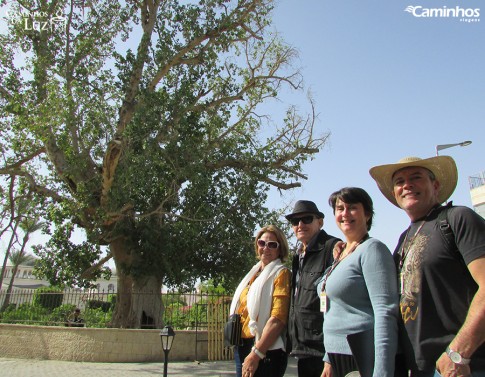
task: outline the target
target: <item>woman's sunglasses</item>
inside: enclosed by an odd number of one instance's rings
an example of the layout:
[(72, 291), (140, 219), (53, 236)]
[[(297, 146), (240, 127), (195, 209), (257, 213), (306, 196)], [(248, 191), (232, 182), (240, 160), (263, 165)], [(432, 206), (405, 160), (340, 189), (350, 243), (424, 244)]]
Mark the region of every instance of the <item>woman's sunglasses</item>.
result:
[(260, 239), (257, 241), (257, 245), (262, 248), (266, 247), (267, 245), (268, 249), (276, 249), (279, 247), (279, 243), (276, 241), (265, 241), (261, 239)]
[(302, 224), (307, 224), (307, 225), (312, 223), (314, 219), (314, 216), (310, 215), (307, 216), (295, 218), (290, 219), (290, 223), (294, 226), (295, 226), (299, 225), (300, 221), (304, 223)]

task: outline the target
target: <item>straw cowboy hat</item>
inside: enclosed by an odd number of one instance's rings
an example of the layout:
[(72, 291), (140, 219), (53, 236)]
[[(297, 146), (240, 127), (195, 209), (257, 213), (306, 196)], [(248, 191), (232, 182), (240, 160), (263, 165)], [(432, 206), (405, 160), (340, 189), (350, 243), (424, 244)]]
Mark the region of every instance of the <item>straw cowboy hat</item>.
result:
[(424, 159), (416, 157), (406, 157), (393, 164), (382, 165), (371, 168), (369, 172), (372, 177), (377, 183), (380, 190), (383, 194), (390, 202), (399, 207), (394, 196), (394, 191), (392, 179), (394, 174), (399, 170), (408, 167), (420, 167), (428, 169), (435, 175), (436, 179), (440, 184), (440, 190), (438, 194), (438, 199), (440, 203), (445, 202), (452, 194), (457, 184), (458, 176), (456, 164), (452, 158), (448, 156), (438, 156), (430, 158)]

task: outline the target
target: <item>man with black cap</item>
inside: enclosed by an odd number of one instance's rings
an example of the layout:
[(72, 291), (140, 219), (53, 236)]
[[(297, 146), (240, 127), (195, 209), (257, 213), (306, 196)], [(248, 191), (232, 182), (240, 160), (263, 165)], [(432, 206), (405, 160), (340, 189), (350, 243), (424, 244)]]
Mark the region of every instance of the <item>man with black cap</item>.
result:
[(411, 221), (409, 228), (402, 234), (394, 253), (400, 279), (400, 301), (403, 329), (400, 339), (412, 377), (432, 377), (437, 375), (459, 377), (466, 376), (485, 377), (485, 220), (469, 208), (462, 206), (440, 205), (449, 199), (457, 184), (458, 175), (455, 161), (450, 156), (437, 156), (430, 158), (405, 157), (396, 163), (377, 166), (370, 169), (370, 174), (376, 181), (380, 190), (391, 203), (405, 211)]
[(324, 350), (322, 329), (323, 323), (323, 315), (320, 311), (320, 300), (316, 290), (316, 283), (322, 276), (327, 267), (331, 266), (333, 259), (333, 248), (339, 239), (329, 235), (322, 229), (324, 214), (320, 212), (313, 201), (301, 200), (296, 202), (292, 213), (286, 216), (287, 220), (291, 223), (297, 239), (301, 243), (292, 261), (292, 292), (288, 328), (289, 338), (291, 342), (291, 356), (298, 358), (298, 377), (320, 377), (324, 366), (323, 356), (325, 352)]

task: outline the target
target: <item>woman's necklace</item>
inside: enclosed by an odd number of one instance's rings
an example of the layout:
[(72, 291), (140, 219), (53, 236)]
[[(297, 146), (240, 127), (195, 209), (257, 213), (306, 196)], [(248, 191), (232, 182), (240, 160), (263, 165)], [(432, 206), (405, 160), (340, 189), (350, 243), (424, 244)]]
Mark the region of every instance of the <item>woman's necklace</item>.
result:
[(369, 238), (369, 236), (367, 232), (362, 239), (358, 242), (354, 244), (351, 247), (345, 255), (342, 255), (347, 244), (347, 243), (343, 244), (345, 245), (339, 253), (337, 257), (334, 261), (331, 266), (328, 270), (324, 278), (320, 294), (320, 310), (322, 313), (326, 313), (328, 305), (326, 292), (325, 291), (328, 278), (333, 271), (342, 260), (349, 255), (363, 242)]
[(418, 228), (412, 237), (408, 241), (408, 238), (411, 227), (409, 227), (406, 233), (399, 255), (400, 256), (399, 261), (399, 273), (402, 269), (405, 261), (411, 249), (413, 244), (424, 225), (431, 215), (439, 206), (433, 206), (421, 222)]
[(403, 294), (405, 287), (404, 274), (402, 271), (406, 259), (411, 250), (414, 243), (418, 235), (429, 218), (434, 211), (436, 209), (440, 207), (440, 205), (436, 205), (430, 209), (430, 210), (421, 222), (418, 228), (412, 237), (411, 237), (408, 242), (408, 238), (411, 227), (409, 227), (407, 231), (404, 239), (402, 245), (399, 255), (399, 267), (398, 269), (400, 285), (399, 286), (399, 294)]
[(347, 244), (348, 243), (344, 243), (345, 246), (343, 247), (327, 272), (324, 279), (321, 292), (322, 291), (324, 293), (327, 280), (330, 275), (340, 262), (346, 257), (355, 251), (356, 248), (363, 242), (369, 238), (369, 237), (368, 233), (366, 233), (363, 238), (352, 246), (345, 255), (342, 256), (342, 255)]

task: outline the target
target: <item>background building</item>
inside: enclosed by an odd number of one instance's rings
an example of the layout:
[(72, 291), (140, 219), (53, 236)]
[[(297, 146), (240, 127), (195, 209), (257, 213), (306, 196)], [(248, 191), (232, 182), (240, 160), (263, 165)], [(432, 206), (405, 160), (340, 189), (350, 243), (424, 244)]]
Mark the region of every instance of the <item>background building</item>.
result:
[(474, 210), (478, 213), (485, 219), (485, 171), (483, 171), (476, 176), (469, 177), (470, 190), (471, 200)]
[[(50, 285), (48, 281), (39, 278), (33, 274), (34, 266), (23, 265), (19, 265), (14, 281), (13, 286), (14, 289), (34, 289)], [(94, 282), (96, 289), (102, 292), (116, 292), (117, 286), (117, 280), (116, 271), (112, 269), (112, 274), (110, 280), (100, 279)], [(8, 264), (7, 263), (2, 285), (2, 291), (6, 291), (10, 283), (13, 270), (13, 266)]]

